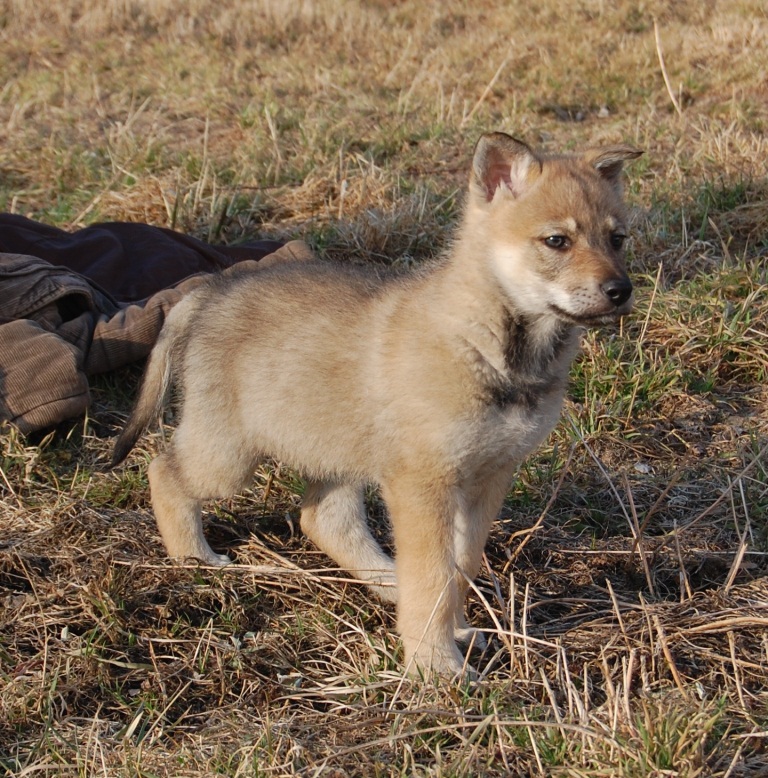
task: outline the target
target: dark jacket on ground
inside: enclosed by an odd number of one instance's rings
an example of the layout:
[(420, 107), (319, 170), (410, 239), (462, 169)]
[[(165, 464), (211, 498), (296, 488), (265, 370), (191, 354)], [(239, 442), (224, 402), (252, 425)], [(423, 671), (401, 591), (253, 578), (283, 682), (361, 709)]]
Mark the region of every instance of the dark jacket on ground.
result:
[(256, 269), (261, 259), (271, 254), (269, 262), (312, 257), (308, 247), (300, 242), (261, 241), (238, 247), (213, 246), (173, 231), (142, 224), (114, 223), (95, 225), (70, 233), (11, 214), (0, 214), (0, 421), (10, 421), (24, 433), (45, 428), (83, 413), (90, 401), (87, 376), (109, 371), (145, 357), (150, 352), (169, 309), (208, 273)]

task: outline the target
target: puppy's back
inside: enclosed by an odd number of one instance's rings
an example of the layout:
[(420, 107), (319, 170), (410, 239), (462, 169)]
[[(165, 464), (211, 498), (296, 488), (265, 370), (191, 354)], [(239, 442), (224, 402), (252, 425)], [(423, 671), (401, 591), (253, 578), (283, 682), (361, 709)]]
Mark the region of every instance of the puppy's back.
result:
[(194, 415), (197, 426), (206, 425), (212, 435), (223, 429), (238, 439), (231, 444), (252, 447), (255, 453), (272, 456), (309, 474), (372, 477), (376, 462), (378, 399), (374, 390), (376, 374), (377, 327), (401, 280), (326, 263), (317, 262), (275, 266), (256, 273), (239, 275), (229, 279), (213, 279), (202, 293), (197, 318), (185, 350), (180, 377), (184, 400), (184, 415)]

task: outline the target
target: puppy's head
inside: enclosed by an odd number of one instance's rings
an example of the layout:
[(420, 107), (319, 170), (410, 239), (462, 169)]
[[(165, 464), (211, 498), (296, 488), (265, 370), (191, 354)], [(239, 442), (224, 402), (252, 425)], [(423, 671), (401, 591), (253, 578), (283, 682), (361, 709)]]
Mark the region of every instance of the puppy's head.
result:
[(628, 232), (621, 188), (622, 164), (643, 152), (621, 146), (590, 150), (577, 155), (547, 156), (536, 154), (527, 145), (501, 132), (481, 136), (474, 155), (465, 227), (488, 247), (491, 270), (517, 310), (529, 316), (552, 315), (570, 322), (584, 325), (604, 323), (629, 312), (632, 306), (632, 285), (624, 268), (623, 245)]

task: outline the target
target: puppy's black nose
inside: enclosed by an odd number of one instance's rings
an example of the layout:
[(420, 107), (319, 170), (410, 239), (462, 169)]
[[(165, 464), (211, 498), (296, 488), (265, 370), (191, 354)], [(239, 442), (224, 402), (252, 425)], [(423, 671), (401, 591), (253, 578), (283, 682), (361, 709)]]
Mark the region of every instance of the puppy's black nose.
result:
[(601, 288), (606, 297), (617, 307), (625, 303), (631, 296), (633, 287), (628, 278), (614, 278), (602, 284)]

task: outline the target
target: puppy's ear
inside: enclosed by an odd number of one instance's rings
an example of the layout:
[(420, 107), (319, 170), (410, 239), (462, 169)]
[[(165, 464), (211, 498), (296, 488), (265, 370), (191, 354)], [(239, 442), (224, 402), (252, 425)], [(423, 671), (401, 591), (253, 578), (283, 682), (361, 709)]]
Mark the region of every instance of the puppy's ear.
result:
[(621, 175), (624, 162), (641, 156), (644, 152), (628, 146), (617, 146), (586, 151), (584, 155), (585, 160), (595, 168), (605, 180), (617, 187), (621, 185)]
[(526, 144), (504, 133), (496, 132), (481, 136), (475, 148), (470, 183), (471, 194), (481, 202), (491, 203), (500, 187), (504, 193), (516, 198), (526, 191), (541, 173), (541, 161)]

